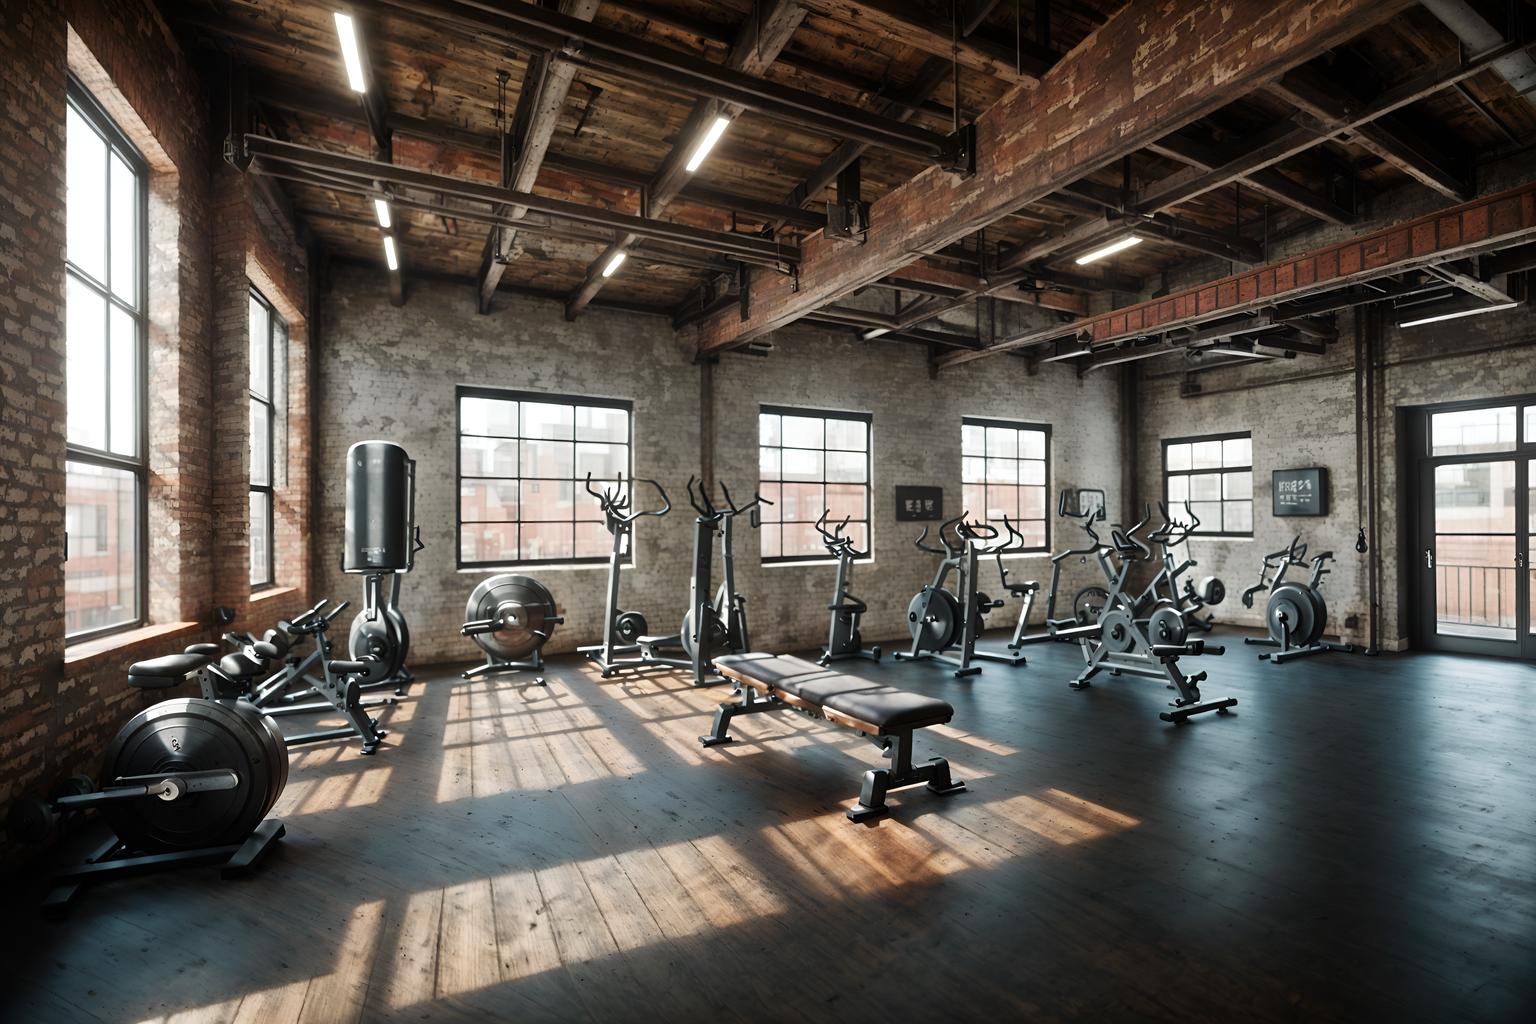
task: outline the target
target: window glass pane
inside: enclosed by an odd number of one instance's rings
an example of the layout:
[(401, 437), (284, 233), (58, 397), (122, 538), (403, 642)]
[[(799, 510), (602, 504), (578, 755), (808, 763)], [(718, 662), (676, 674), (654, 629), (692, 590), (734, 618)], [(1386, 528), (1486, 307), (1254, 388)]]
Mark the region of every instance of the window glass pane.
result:
[(786, 416), (782, 417), (783, 445), (787, 447), (812, 448), (822, 448), (824, 439), (823, 420), (818, 417)]
[(968, 518), (975, 518), (986, 507), (987, 501), (986, 497), (987, 489), (985, 483), (974, 483), (972, 484), (964, 484), (962, 488), (962, 504), (961, 511), (968, 513)]
[(516, 521), (519, 509), (518, 500), (519, 484), (515, 481), (475, 480), (462, 480), (460, 486), (460, 516), (465, 523)]
[(110, 160), (110, 211), (111, 284), (114, 294), (137, 309), (138, 303), (138, 271), (139, 243), (138, 220), (139, 206), (137, 177), (129, 166), (114, 152)]
[(248, 327), (249, 331), (249, 388), (253, 395), (264, 398), (270, 398), (270, 347), (268, 309), (254, 294), (249, 297)]
[(1015, 528), (1019, 531), (1024, 540), (1025, 549), (1042, 549), (1046, 547), (1046, 525), (1044, 520), (1026, 520), (1015, 524)]
[(1167, 496), (1169, 503), (1176, 504), (1184, 502), (1188, 497), (1189, 493), (1188, 476), (1179, 475), (1167, 477)]
[(109, 402), (109, 451), (134, 458), (138, 453), (138, 397), (139, 386), (137, 325), (132, 315), (119, 307), (113, 305), (110, 309), (110, 372), (108, 380)]
[(1027, 520), (1044, 520), (1046, 516), (1047, 499), (1045, 487), (1041, 486), (1025, 486), (1020, 489), (1020, 504), (1019, 513), (1021, 518)]
[(759, 493), (765, 502), (760, 506), (760, 520), (765, 523), (771, 523), (779, 521), (782, 517), (782, 488), (777, 484), (766, 484), (759, 487)]
[(460, 559), (465, 562), (512, 562), (517, 560), (517, 525), (513, 523), (466, 523), (461, 526), (460, 547)]
[(92, 289), (70, 275), (66, 299), (67, 397), (67, 434), (69, 443), (106, 451), (108, 445), (107, 360), (106, 328), (107, 324), (106, 301)]
[(990, 458), (1016, 458), (1018, 454), (1018, 430), (1013, 428), (987, 427), (985, 440), (986, 446), (986, 455)]
[(1252, 498), (1252, 471), (1240, 471), (1242, 472), (1224, 473), (1223, 478), (1223, 497), (1227, 499), (1242, 499), (1246, 500)]
[(869, 526), (867, 522), (858, 522), (850, 521), (844, 529), (844, 536), (852, 540), (854, 548), (860, 551), (868, 551)]
[(138, 554), (137, 487), (132, 472), (72, 462), (67, 464), (65, 506), (68, 558), (65, 564), (65, 599), (66, 633), (71, 635), (133, 622), (139, 618), (137, 603)]
[(1046, 456), (1046, 432), (1037, 430), (1025, 430), (1020, 432), (1020, 456), (1024, 458), (1044, 460)]
[(577, 440), (628, 443), (628, 415), (627, 410), (596, 406), (577, 406), (575, 410), (575, 435)]
[(1218, 441), (1202, 441), (1192, 443), (1192, 469), (1220, 468), (1222, 453), (1222, 443)]
[(574, 411), (571, 405), (530, 402), (522, 402), (521, 407), (521, 437), (527, 438), (573, 439), (574, 434)]
[(564, 521), (569, 522), (574, 521), (573, 482), (568, 478), (564, 480), (522, 480), (520, 490), (521, 505), (520, 517), (525, 524), (534, 521)]
[(574, 444), (568, 441), (523, 440), (520, 445), (521, 463), (521, 475), (525, 477), (540, 478), (572, 479), (574, 471)]
[(825, 507), (823, 486), (819, 483), (785, 483), (781, 488), (780, 519), (785, 522), (814, 522)]
[(1221, 474), (1199, 474), (1187, 478), (1189, 482), (1189, 496), (1191, 501), (1219, 500), (1222, 496), (1221, 489)]
[[(1536, 443), (1536, 406), (1527, 406), (1524, 410), (1524, 424), (1523, 441), (1527, 444)], [(1533, 614), (1536, 614), (1536, 602), (1533, 602)]]
[(979, 514), (985, 519), (1000, 523), (1005, 515), (1012, 520), (1018, 520), (1018, 488), (1014, 486), (993, 484), (986, 487), (984, 499), (986, 504)]
[(1223, 532), (1221, 509), (1223, 504), (1219, 501), (1204, 502), (1198, 501), (1192, 501), (1189, 506), (1190, 512), (1200, 520), (1199, 532), (1208, 533)]
[(781, 556), (781, 536), (778, 526), (760, 530), (760, 556), (765, 559), (772, 558), (777, 558)]
[(1251, 437), (1226, 439), (1222, 442), (1223, 448), (1222, 462), (1223, 466), (1250, 466), (1252, 462), (1252, 444)]
[(461, 431), (466, 434), (486, 435), (506, 437), (515, 437), (518, 432), (518, 403), (514, 401), (467, 397), (460, 401)]
[(575, 545), (574, 558), (595, 558), (610, 555), (613, 539), (601, 521), (586, 521), (577, 523), (575, 527)]
[(984, 442), (985, 434), (985, 429), (978, 425), (964, 424), (962, 428), (962, 454), (966, 456), (983, 456), (985, 452)]
[(962, 482), (983, 482), (985, 478), (985, 458), (979, 457), (962, 457)]
[(1508, 534), (1515, 532), (1514, 498), (1515, 462), (1506, 460), (1487, 462), (1436, 466), (1435, 471), (1435, 533)]
[(574, 523), (529, 522), (525, 521), (521, 528), (520, 559), (527, 561), (566, 559), (574, 557)]
[(828, 419), (826, 423), (826, 448), (848, 451), (866, 452), (868, 448), (867, 437), (868, 431), (867, 424), (860, 420)]
[(985, 467), (986, 479), (988, 483), (1016, 483), (1019, 463), (1016, 459), (1005, 459), (987, 458)]
[(250, 436), (250, 481), (252, 485), (263, 486), (271, 486), (270, 466), (271, 462), (270, 437), (269, 431), (270, 411), (266, 405), (253, 399), (250, 403), (249, 430)]
[(1431, 455), (1469, 454), (1510, 450), (1515, 444), (1515, 409), (1511, 406), (1432, 414), (1431, 419)]
[(1191, 454), (1190, 445), (1186, 443), (1167, 445), (1166, 450), (1166, 469), (1170, 471), (1178, 471), (1191, 469)]
[(516, 440), (467, 436), (460, 439), (460, 475), (515, 477), (518, 472), (518, 444)]
[(868, 456), (862, 452), (830, 451), (826, 455), (827, 465), (827, 481), (832, 482), (865, 482)]
[(823, 479), (824, 471), (823, 452), (799, 449), (785, 448), (782, 454), (782, 471), (784, 480), (808, 481), (819, 481)]
[(778, 446), (780, 442), (780, 416), (776, 414), (761, 413), (759, 417), (759, 444), (766, 446)]
[(827, 553), (823, 542), (813, 523), (787, 523), (782, 527), (783, 547), (783, 557), (825, 557)]
[(250, 580), (253, 585), (270, 584), (271, 542), (269, 527), (269, 511), (270, 493), (254, 491), (249, 493), (250, 553)]
[(575, 447), (576, 467), (575, 476), (583, 480), (589, 472), (594, 478), (609, 479), (617, 479), (620, 474), (628, 476), (628, 446), (623, 444), (597, 443), (577, 443)]
[(1228, 501), (1223, 503), (1223, 528), (1226, 533), (1251, 533), (1253, 528), (1252, 517), (1252, 501)]
[(108, 173), (107, 145), (72, 105), (67, 107), (66, 144), (66, 212), (67, 260), (96, 280), (105, 280)]
[(867, 488), (861, 485), (839, 484), (828, 484), (825, 497), (829, 520), (841, 521), (845, 516), (851, 520), (862, 520), (866, 514)]
[(1044, 485), (1045, 480), (1045, 465), (1044, 461), (1027, 460), (1019, 462), (1019, 479), (1020, 483)]

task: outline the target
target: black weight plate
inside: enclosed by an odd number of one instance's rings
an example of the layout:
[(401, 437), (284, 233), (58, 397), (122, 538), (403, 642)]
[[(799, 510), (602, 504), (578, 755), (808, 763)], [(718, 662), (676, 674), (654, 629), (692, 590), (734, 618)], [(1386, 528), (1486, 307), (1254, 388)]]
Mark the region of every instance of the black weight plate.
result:
[(349, 636), (348, 650), (351, 660), (360, 660), (365, 656), (370, 656), (389, 667), (389, 674), (393, 675), (402, 661), (400, 642), (396, 620), (380, 608), (371, 622), (365, 609), (354, 618)]
[(1109, 599), (1109, 591), (1097, 586), (1090, 586), (1082, 589), (1074, 596), (1073, 609), (1077, 622), (1081, 625), (1093, 624), (1099, 620)]
[(148, 853), (240, 843), (247, 838), (266, 813), (276, 777), (285, 777), (286, 755), (275, 765), (267, 744), (238, 709), (219, 702), (196, 698), (174, 698), (152, 706), (131, 719), (119, 732), (107, 750), (102, 771), (103, 788), (110, 787), (115, 779), (175, 771), (232, 770), (240, 776), (242, 784), (233, 790), (197, 793), (170, 802), (149, 798), (108, 801), (101, 805), (102, 813), (121, 840), (132, 849)]
[(398, 637), (397, 662), (391, 674), (398, 674), (404, 667), (408, 654), (410, 643), (409, 629), (403, 614), (398, 608), (391, 606), (386, 606), (384, 612), (393, 620)]
[(1303, 646), (1311, 642), (1310, 638), (1316, 629), (1315, 609), (1309, 589), (1299, 583), (1285, 582), (1271, 592), (1266, 605), (1266, 623), (1270, 637), (1279, 641), (1283, 632), (1281, 618), (1283, 613), (1292, 646)]
[(554, 629), (552, 619), (555, 613), (554, 599), (548, 589), (531, 577), (513, 574), (502, 574), (485, 579), (473, 589), (466, 606), (465, 622), (500, 618), (505, 624), (496, 632), (474, 635), (473, 641), (495, 659), (514, 661), (527, 658), (540, 648)]
[[(724, 651), (728, 638), (728, 630), (724, 622), (711, 613), (709, 622), (710, 636), (708, 649), (712, 654)], [(686, 655), (690, 658), (694, 656), (693, 625), (693, 613), (691, 609), (685, 615), (681, 629), (681, 644)]]
[(1327, 607), (1325, 598), (1320, 592), (1312, 588), (1308, 587), (1306, 591), (1313, 605), (1314, 626), (1310, 637), (1306, 643), (1312, 644), (1320, 641), (1326, 628), (1327, 616)]
[(1112, 608), (1101, 613), (1098, 619), (1101, 643), (1112, 653), (1126, 653), (1136, 645), (1136, 636), (1131, 616), (1120, 608)]
[(1147, 627), (1147, 637), (1152, 644), (1183, 645), (1187, 638), (1187, 626), (1183, 616), (1176, 607), (1170, 604), (1161, 604), (1152, 612)]
[(245, 722), (265, 745), (270, 755), (271, 770), (268, 781), (268, 793), (263, 816), (272, 809), (284, 790), (289, 776), (290, 765), (287, 742), (273, 719), (246, 701), (230, 701), (223, 704), (237, 711)]
[(620, 613), (615, 619), (615, 632), (620, 641), (627, 644), (635, 643), (640, 637), (648, 634), (648, 624), (643, 614), (638, 612), (629, 611)]
[[(961, 609), (959, 601), (949, 591), (942, 589), (934, 590), (925, 588), (916, 595), (909, 604), (908, 612), (909, 632), (917, 643), (918, 651), (939, 652), (953, 646), (961, 628)], [(933, 618), (932, 622), (923, 621), (925, 616)]]

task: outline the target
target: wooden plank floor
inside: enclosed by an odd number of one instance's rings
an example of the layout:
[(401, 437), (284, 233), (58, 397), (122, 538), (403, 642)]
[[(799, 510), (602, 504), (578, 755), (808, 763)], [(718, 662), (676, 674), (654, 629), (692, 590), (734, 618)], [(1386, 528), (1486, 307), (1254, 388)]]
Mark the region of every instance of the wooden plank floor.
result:
[(291, 783), (278, 808), (289, 834), (257, 877), (231, 883), (203, 870), (98, 887), (62, 922), (38, 920), (13, 889), (0, 1019), (8, 1021), (520, 1021), (1267, 1020), (1536, 1021), (1536, 671), (1526, 664), (1440, 655), (1326, 656), (1274, 668), (1239, 646), (1204, 662), (1207, 695), (1237, 695), (1237, 713), (1172, 727), (1155, 718), (1168, 693), (1152, 681), (1107, 678), (1081, 693), (1064, 685), (1081, 661), (1075, 647), (1031, 647), (1027, 668), (988, 665), (976, 680), (954, 680), (938, 665), (852, 663), (850, 671), (945, 698), (957, 707), (953, 725), (921, 735), (917, 756), (946, 755), (970, 790), (944, 799), (917, 789), (893, 794), (891, 818), (868, 828), (844, 820), (861, 771), (880, 762), (875, 747), (845, 731), (786, 714), (741, 719), (735, 745), (705, 750), (696, 743), (724, 689), (694, 690), (670, 674), (602, 681), (580, 660), (556, 658), (545, 690), (511, 677), (463, 682), (450, 668), (423, 672), (409, 699), (385, 713), (391, 736), (375, 758), (340, 745), (295, 750)]

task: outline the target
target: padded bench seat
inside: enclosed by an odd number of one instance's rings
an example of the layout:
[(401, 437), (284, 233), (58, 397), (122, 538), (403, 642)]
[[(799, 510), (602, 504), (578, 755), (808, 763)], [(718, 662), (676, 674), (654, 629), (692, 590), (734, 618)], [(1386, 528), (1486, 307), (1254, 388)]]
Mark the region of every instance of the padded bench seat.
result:
[(162, 689), (176, 686), (188, 675), (205, 667), (210, 661), (209, 657), (200, 652), (190, 651), (186, 653), (168, 655), (134, 663), (129, 667), (128, 682), (130, 686), (149, 689)]
[(953, 716), (953, 707), (943, 700), (894, 688), (828, 669), (796, 657), (757, 652), (714, 658), (715, 670), (735, 683), (739, 699), (718, 706), (712, 732), (700, 738), (705, 747), (731, 742), (727, 727), (734, 716), (773, 710), (794, 710), (862, 733), (888, 752), (892, 767), (866, 771), (859, 804), (847, 811), (851, 820), (860, 821), (885, 814), (884, 794), (890, 789), (924, 783), (935, 793), (945, 794), (964, 790), (964, 784), (950, 778), (947, 762), (939, 757), (918, 768), (911, 764), (911, 742), (914, 729), (947, 723)]

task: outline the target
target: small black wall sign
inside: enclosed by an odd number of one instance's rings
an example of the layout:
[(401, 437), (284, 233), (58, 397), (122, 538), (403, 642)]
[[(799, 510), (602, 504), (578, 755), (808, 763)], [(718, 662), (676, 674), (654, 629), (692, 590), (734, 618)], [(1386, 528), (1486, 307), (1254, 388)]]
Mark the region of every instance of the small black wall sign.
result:
[(895, 489), (896, 521), (937, 521), (943, 519), (943, 489), (940, 487), (896, 485)]
[(1272, 471), (1272, 511), (1274, 516), (1325, 516), (1328, 510), (1328, 474), (1326, 468), (1314, 467)]

